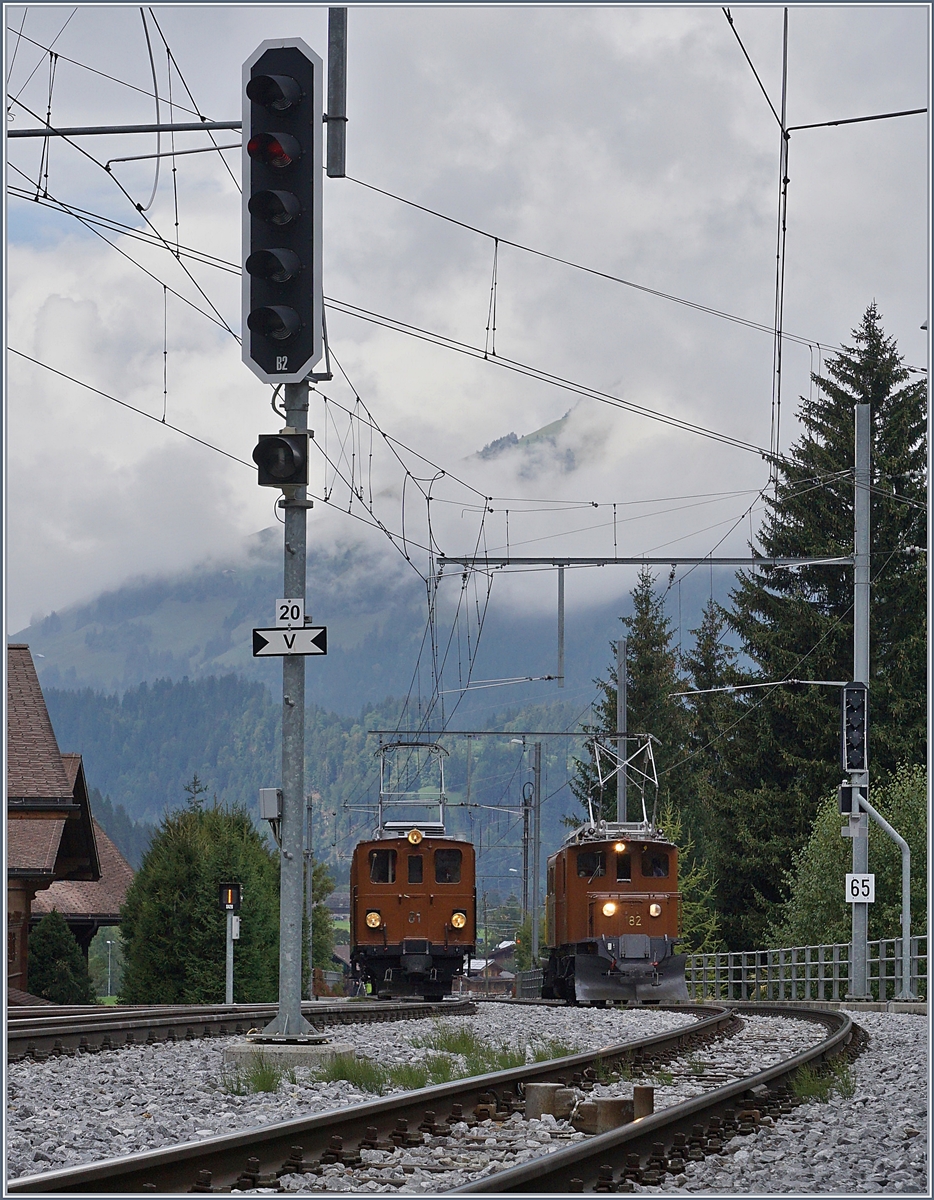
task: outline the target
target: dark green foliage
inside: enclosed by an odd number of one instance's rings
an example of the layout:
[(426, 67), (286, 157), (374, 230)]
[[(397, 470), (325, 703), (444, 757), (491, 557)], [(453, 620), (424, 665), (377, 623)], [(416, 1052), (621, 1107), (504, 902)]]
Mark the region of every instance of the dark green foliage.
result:
[(103, 796), (97, 787), (90, 789), (90, 802), (92, 814), (133, 869), (137, 871), (157, 826), (141, 821), (133, 821), (121, 804), (114, 806), (109, 796)]
[[(313, 860), (312, 889), (312, 955), (314, 968), (333, 971), (335, 965), (332, 959), (335, 942), (333, 919), (325, 901), (334, 889), (335, 883), (326, 863)], [(308, 943), (307, 916), (303, 911), (303, 949), (302, 980), (303, 994), (308, 996), (310, 979), (307, 948)]]
[[(839, 815), (836, 793), (821, 801), (807, 843), (796, 853), (785, 879), (788, 896), (770, 924), (767, 944), (775, 947), (849, 942), (851, 934), (851, 905), (844, 899), (844, 877), (852, 868), (852, 842), (839, 834), (845, 820)], [(912, 918), (914, 932), (926, 932), (927, 886), (926, 842), (927, 838), (926, 774), (923, 767), (905, 765), (879, 783), (871, 792), (870, 802), (908, 843), (911, 850)], [(895, 843), (870, 819), (869, 868), (876, 876), (875, 902), (869, 906), (869, 936), (871, 940), (901, 936), (901, 854)]]
[(94, 1004), (96, 1000), (85, 959), (79, 946), (62, 915), (56, 908), (44, 916), (29, 936), (27, 978), (30, 993), (58, 1004)]
[[(800, 417), (805, 432), (776, 464), (775, 492), (766, 497), (768, 512), (758, 535), (763, 553), (772, 556), (851, 554), (853, 541), (854, 403), (870, 403), (873, 424), (871, 524), (872, 572), (870, 690), (870, 767), (874, 774), (894, 771), (900, 762), (920, 763), (925, 757), (925, 564), (913, 548), (925, 544), (925, 390), (923, 381), (912, 383), (892, 340), (885, 337), (875, 305), (869, 306), (851, 345), (826, 362), (824, 375), (813, 375), (818, 393), (802, 402)], [(731, 776), (719, 810), (723, 834), (714, 863), (726, 939), (731, 949), (750, 948), (763, 942), (770, 915), (781, 898), (781, 876), (807, 839), (820, 800), (839, 782), (839, 692), (834, 688), (787, 686), (747, 693), (728, 751)], [(794, 569), (769, 567), (739, 574), (729, 621), (762, 680), (779, 681), (788, 677), (845, 681), (853, 676), (852, 569), (817, 566)]]
[(701, 626), (690, 631), (695, 638), (694, 647), (683, 655), (682, 662), (689, 677), (691, 688), (704, 694), (684, 698), (689, 727), (685, 758), (679, 769), (687, 769), (690, 779), (690, 794), (683, 807), (687, 831), (708, 860), (717, 855), (717, 847), (723, 836), (721, 814), (722, 798), (733, 787), (731, 751), (735, 728), (741, 713), (735, 692), (710, 690), (730, 687), (740, 682), (741, 677), (736, 665), (736, 652), (725, 639), (727, 615), (724, 609), (711, 598), (704, 610)]
[(697, 854), (695, 845), (673, 803), (667, 800), (661, 807), (659, 826), (668, 840), (679, 848), (678, 888), (682, 895), (682, 935), (677, 949), (682, 953), (714, 953), (725, 949), (719, 933), (719, 917), (715, 907), (715, 883), (705, 859)]
[(226, 919), (218, 904), (218, 884), (228, 879), (242, 882), (241, 936), (234, 949), (234, 998), (237, 1003), (275, 1000), (278, 986), (278, 859), (258, 833), (244, 808), (190, 806), (166, 815), (152, 841), (122, 909), (122, 935), (126, 962), (121, 998), (125, 1003), (218, 1003), (224, 1000), (225, 980)]

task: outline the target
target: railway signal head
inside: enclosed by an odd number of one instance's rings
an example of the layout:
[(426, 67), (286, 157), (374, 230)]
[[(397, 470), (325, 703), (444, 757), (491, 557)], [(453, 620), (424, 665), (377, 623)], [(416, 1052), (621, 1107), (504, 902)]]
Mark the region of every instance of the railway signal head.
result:
[(843, 770), (848, 772), (868, 770), (868, 689), (866, 683), (854, 682), (845, 685), (842, 691), (841, 708), (841, 757)]
[(304, 432), (284, 432), (279, 434), (259, 435), (258, 443), (251, 455), (258, 468), (258, 482), (260, 486), (277, 487), (285, 489), (306, 486), (308, 482), (308, 434)]
[(219, 899), (221, 910), (238, 913), (240, 909), (241, 903), (242, 886), (240, 883), (227, 882), (219, 884)]
[(299, 38), (263, 42), (243, 66), (243, 229), (242, 340), (244, 362), (266, 383), (296, 383), (306, 378), (322, 354), (321, 215), (323, 148), (323, 61)]

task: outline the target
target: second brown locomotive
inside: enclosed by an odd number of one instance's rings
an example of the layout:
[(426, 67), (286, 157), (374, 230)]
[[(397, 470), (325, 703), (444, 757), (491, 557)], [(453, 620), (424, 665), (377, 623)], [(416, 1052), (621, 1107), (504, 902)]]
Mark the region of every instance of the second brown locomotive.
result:
[(548, 859), (546, 920), (549, 957), (544, 972), (543, 997), (597, 1003), (622, 1000), (643, 1002), (688, 1000), (684, 974), (685, 956), (674, 952), (681, 929), (681, 894), (678, 890), (678, 850), (650, 824), (618, 824), (601, 821), (584, 825), (568, 836), (560, 850)]

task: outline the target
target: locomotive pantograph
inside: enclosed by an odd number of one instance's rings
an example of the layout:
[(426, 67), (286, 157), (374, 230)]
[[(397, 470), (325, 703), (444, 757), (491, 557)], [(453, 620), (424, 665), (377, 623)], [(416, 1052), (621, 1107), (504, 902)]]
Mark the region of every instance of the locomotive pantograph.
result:
[[(393, 741), (379, 747), (381, 778), (377, 829), (371, 839), (356, 844), (351, 865), (351, 963), (354, 977), (371, 985), (373, 993), (381, 998), (416, 995), (434, 1001), (451, 992), (453, 977), (463, 973), (466, 958), (475, 950), (476, 930), (475, 854), (471, 842), (448, 835), (445, 830), (443, 760), (447, 752), (436, 743)], [(437, 786), (424, 786), (424, 777), (437, 771)], [(436, 808), (436, 819), (424, 820), (425, 808)], [(389, 811), (402, 819), (386, 819)]]

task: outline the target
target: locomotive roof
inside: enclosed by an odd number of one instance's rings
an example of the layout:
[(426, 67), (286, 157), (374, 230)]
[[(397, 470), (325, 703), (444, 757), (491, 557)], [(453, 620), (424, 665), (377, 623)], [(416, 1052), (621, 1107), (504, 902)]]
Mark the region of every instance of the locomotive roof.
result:
[(670, 845), (662, 830), (648, 822), (610, 822), (601, 820), (592, 823), (588, 822), (569, 832), (565, 837), (562, 848), (593, 842), (603, 842), (619, 840), (624, 841), (656, 842), (661, 844)]

